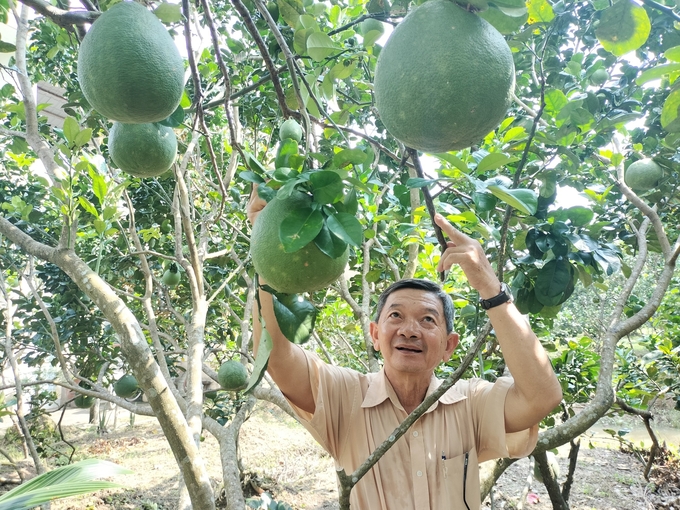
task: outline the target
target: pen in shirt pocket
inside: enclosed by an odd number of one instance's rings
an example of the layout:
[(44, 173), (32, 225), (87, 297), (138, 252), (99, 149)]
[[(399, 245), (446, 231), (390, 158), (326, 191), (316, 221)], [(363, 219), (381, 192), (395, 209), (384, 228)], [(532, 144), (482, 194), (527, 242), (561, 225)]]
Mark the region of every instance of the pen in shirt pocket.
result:
[(443, 450), (441, 454), (441, 459), (444, 460), (446, 460), (446, 456)]

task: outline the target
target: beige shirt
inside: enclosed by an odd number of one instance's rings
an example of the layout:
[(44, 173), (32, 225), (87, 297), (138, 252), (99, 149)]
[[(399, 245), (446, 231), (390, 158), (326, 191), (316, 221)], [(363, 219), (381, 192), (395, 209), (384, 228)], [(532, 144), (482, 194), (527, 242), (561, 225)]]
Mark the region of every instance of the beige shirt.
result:
[[(502, 377), (494, 384), (478, 379), (459, 381), (432, 405), (354, 487), (351, 494), (351, 510), (448, 510), (467, 510), (464, 499), (470, 510), (480, 509), (479, 462), (500, 457), (520, 457), (528, 455), (537, 442), (538, 426), (518, 433), (506, 434), (504, 426), (504, 401), (513, 379)], [(384, 372), (364, 374), (345, 368), (330, 366), (308, 351), (304, 351), (307, 357), (314, 400), (316, 407), (313, 415), (291, 405), (309, 432), (336, 461), (336, 469), (343, 469), (348, 476), (382, 443), (407, 416)], [(433, 376), (427, 394), (431, 393), (443, 382)]]

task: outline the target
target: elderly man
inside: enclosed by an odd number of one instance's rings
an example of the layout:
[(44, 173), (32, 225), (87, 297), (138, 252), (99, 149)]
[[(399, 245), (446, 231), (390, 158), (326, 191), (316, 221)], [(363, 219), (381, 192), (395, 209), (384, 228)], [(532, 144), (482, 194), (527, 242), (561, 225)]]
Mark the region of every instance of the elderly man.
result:
[[(513, 378), (503, 377), (492, 383), (478, 379), (459, 381), (434, 403), (352, 489), (351, 508), (355, 510), (424, 510), (475, 510), (480, 508), (478, 462), (495, 458), (527, 456), (536, 444), (538, 423), (560, 403), (562, 392), (547, 355), (525, 319), (513, 304), (509, 289), (498, 280), (479, 243), (460, 232), (438, 214), (434, 219), (450, 239), (437, 267), (440, 272), (458, 264), (480, 297), (494, 328), (505, 359)], [(458, 342), (458, 336), (453, 330), (453, 307), (450, 299), (437, 284), (424, 280), (402, 280), (393, 284), (380, 297), (374, 322), (369, 325), (374, 348), (382, 353), (384, 365), (380, 372), (364, 374), (345, 368), (330, 366), (314, 354), (288, 341), (279, 329), (273, 311), (271, 294), (260, 290), (261, 313), (274, 343), (267, 370), (310, 433), (335, 460), (337, 468), (352, 473), (441, 382), (434, 375), (435, 367), (449, 359)], [(265, 203), (255, 197), (248, 206), (252, 222)], [(255, 351), (259, 340), (259, 323), (254, 321)]]

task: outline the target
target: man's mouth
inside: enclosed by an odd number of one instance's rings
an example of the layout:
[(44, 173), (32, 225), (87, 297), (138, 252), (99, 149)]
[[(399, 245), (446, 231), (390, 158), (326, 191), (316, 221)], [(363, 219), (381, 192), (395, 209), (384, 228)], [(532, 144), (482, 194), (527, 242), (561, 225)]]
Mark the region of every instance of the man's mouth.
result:
[(400, 352), (411, 353), (420, 353), (423, 351), (414, 347), (413, 347), (400, 346), (395, 348)]

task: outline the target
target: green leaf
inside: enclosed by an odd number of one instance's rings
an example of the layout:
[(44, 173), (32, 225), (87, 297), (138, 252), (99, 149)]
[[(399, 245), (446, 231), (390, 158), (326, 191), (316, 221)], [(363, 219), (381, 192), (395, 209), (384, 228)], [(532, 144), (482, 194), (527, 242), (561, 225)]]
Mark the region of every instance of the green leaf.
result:
[(502, 11), (495, 6), (491, 5), (487, 10), (478, 13), (479, 16), (487, 21), (503, 35), (507, 35), (512, 34), (520, 29), (525, 24), (528, 19), (528, 12), (524, 12), (521, 16), (512, 16)]
[(181, 9), (181, 3), (174, 4), (163, 2), (154, 10), (154, 14), (164, 23), (170, 24), (179, 22), (179, 21), (183, 20), (183, 17)]
[(312, 172), (309, 176), (309, 180), (312, 186), (312, 191), (315, 201), (322, 204), (331, 204), (342, 197), (343, 186), (342, 179), (336, 172), (324, 170)]
[(559, 112), (568, 102), (566, 95), (559, 89), (551, 89), (545, 92), (545, 111), (555, 114)]
[(298, 25), (300, 14), (304, 13), (304, 8), (301, 0), (276, 0), (279, 7), (281, 17), (291, 28), (295, 29)]
[(357, 66), (357, 61), (344, 60), (338, 63), (333, 66), (328, 74), (332, 79), (343, 80), (350, 77), (356, 68)]
[(532, 190), (523, 188), (515, 189), (509, 189), (503, 186), (493, 185), (486, 187), (490, 192), (502, 201), (510, 205), (524, 214), (532, 215), (536, 212), (538, 203), (538, 195)]
[(365, 162), (367, 158), (367, 154), (362, 150), (358, 148), (352, 149), (344, 149), (340, 151), (333, 156), (333, 165), (338, 168), (342, 168), (350, 164), (353, 165), (357, 165), (361, 164)]
[(363, 229), (360, 223), (355, 216), (347, 213), (338, 213), (327, 217), (326, 222), (329, 229), (334, 235), (351, 245), (357, 247), (361, 244), (363, 237)]
[(63, 130), (64, 135), (66, 139), (69, 143), (69, 145), (73, 145), (75, 141), (76, 137), (80, 131), (80, 127), (76, 119), (69, 116), (64, 119)]
[(448, 163), (457, 168), (464, 173), (468, 173), (469, 169), (465, 163), (457, 156), (453, 154), (447, 153), (437, 153), (432, 155), (438, 159), (439, 159)]
[(680, 46), (675, 46), (673, 47), (665, 50), (663, 54), (664, 57), (669, 60), (675, 62), (680, 62)]
[(85, 197), (81, 195), (78, 198), (79, 203), (84, 210), (85, 208), (85, 210), (96, 218), (99, 215), (97, 210), (95, 206)]
[(644, 85), (646, 83), (660, 78), (668, 74), (680, 72), (680, 63), (674, 63), (670, 64), (657, 65), (652, 68), (648, 69), (643, 72), (636, 78), (635, 83), (640, 86)]
[(320, 62), (339, 49), (331, 38), (326, 34), (322, 32), (314, 32), (306, 39), (307, 52), (312, 59), (317, 62)]
[(661, 123), (664, 129), (669, 132), (680, 132), (680, 120), (679, 116), (680, 112), (680, 88), (675, 88), (667, 97), (664, 103), (661, 114)]
[(566, 301), (570, 294), (569, 290), (571, 286), (573, 292), (573, 283), (574, 267), (565, 259), (557, 260), (553, 259), (544, 265), (540, 270), (536, 279), (534, 287), (534, 291), (536, 298), (542, 305), (551, 307), (556, 306)]
[(264, 376), (268, 363), (269, 357), (273, 348), (273, 342), (266, 328), (266, 324), (263, 318), (260, 318), (261, 328), (261, 334), (257, 354), (253, 366), (253, 370), (249, 378), (247, 387), (243, 391), (248, 392), (258, 385)]
[(275, 168), (284, 167), (288, 167), (293, 168), (294, 166), (290, 161), (291, 156), (298, 155), (298, 142), (292, 139), (287, 138), (280, 143), (277, 152), (275, 160)]
[(92, 181), (92, 191), (99, 201), (99, 205), (103, 205), (106, 195), (108, 191), (108, 186), (104, 177), (100, 174), (94, 169), (90, 168), (88, 172)]
[(344, 254), (348, 244), (337, 236), (332, 234), (325, 223), (323, 227), (315, 238), (314, 243), (317, 247), (321, 251), (329, 257), (333, 259), (337, 258)]
[(13, 44), (4, 41), (0, 41), (0, 53), (14, 53), (16, 50), (16, 46)]
[(471, 196), (474, 203), (477, 212), (487, 212), (492, 210), (496, 207), (497, 199), (492, 193), (485, 192), (474, 191)]
[(313, 331), (315, 322), (317, 315), (317, 310), (310, 302), (295, 294), (276, 294), (273, 303), (274, 312), (280, 329), (286, 338), (290, 341), (297, 344), (303, 344), (309, 339)]
[(507, 164), (518, 160), (518, 157), (513, 157), (500, 153), (490, 153), (481, 160), (478, 165), (476, 169), (477, 172), (480, 173), (498, 168)]
[(344, 212), (355, 215), (358, 211), (358, 201), (356, 189), (353, 188), (348, 191), (343, 200), (344, 208)]
[(74, 145), (77, 147), (81, 147), (85, 145), (90, 142), (92, 132), (92, 128), (87, 128), (78, 132), (74, 140)]
[(528, 21), (529, 24), (542, 23), (548, 23), (554, 19), (554, 13), (550, 4), (545, 0), (528, 0), (527, 3), (528, 12), (529, 16)]
[(566, 210), (567, 216), (573, 225), (578, 226), (583, 226), (587, 225), (591, 222), (594, 217), (594, 211), (590, 208), (582, 206), (574, 206)]
[(185, 116), (185, 112), (183, 107), (180, 104), (171, 115), (167, 118), (156, 123), (167, 127), (176, 128), (181, 126), (184, 120)]
[[(256, 159), (254, 155), (244, 150), (245, 159), (245, 163), (248, 168), (257, 174), (261, 175), (266, 174), (266, 170), (262, 164)], [(252, 177), (248, 178), (242, 177), (246, 180), (259, 183), (264, 182), (262, 179), (257, 180), (253, 180)], [(243, 171), (240, 175), (246, 174)]]
[(596, 37), (605, 49), (617, 56), (621, 56), (640, 47), (646, 42), (651, 30), (651, 24), (645, 9), (629, 0), (620, 0), (602, 12), (600, 22), (595, 31)]
[(323, 225), (323, 214), (319, 211), (308, 207), (295, 210), (288, 214), (283, 220), (279, 228), (279, 237), (286, 253), (292, 253), (304, 247), (316, 237), (320, 231)]
[(121, 485), (104, 481), (94, 482), (98, 478), (104, 478), (120, 474), (129, 474), (133, 472), (107, 461), (96, 459), (88, 459), (70, 465), (61, 467), (40, 475), (0, 496), (0, 510), (28, 510), (55, 499), (68, 497), (100, 490), (121, 487)]
[(436, 183), (436, 180), (416, 177), (418, 178), (409, 178), (406, 183), (406, 186), (411, 189), (416, 188), (420, 188), (428, 186)]

